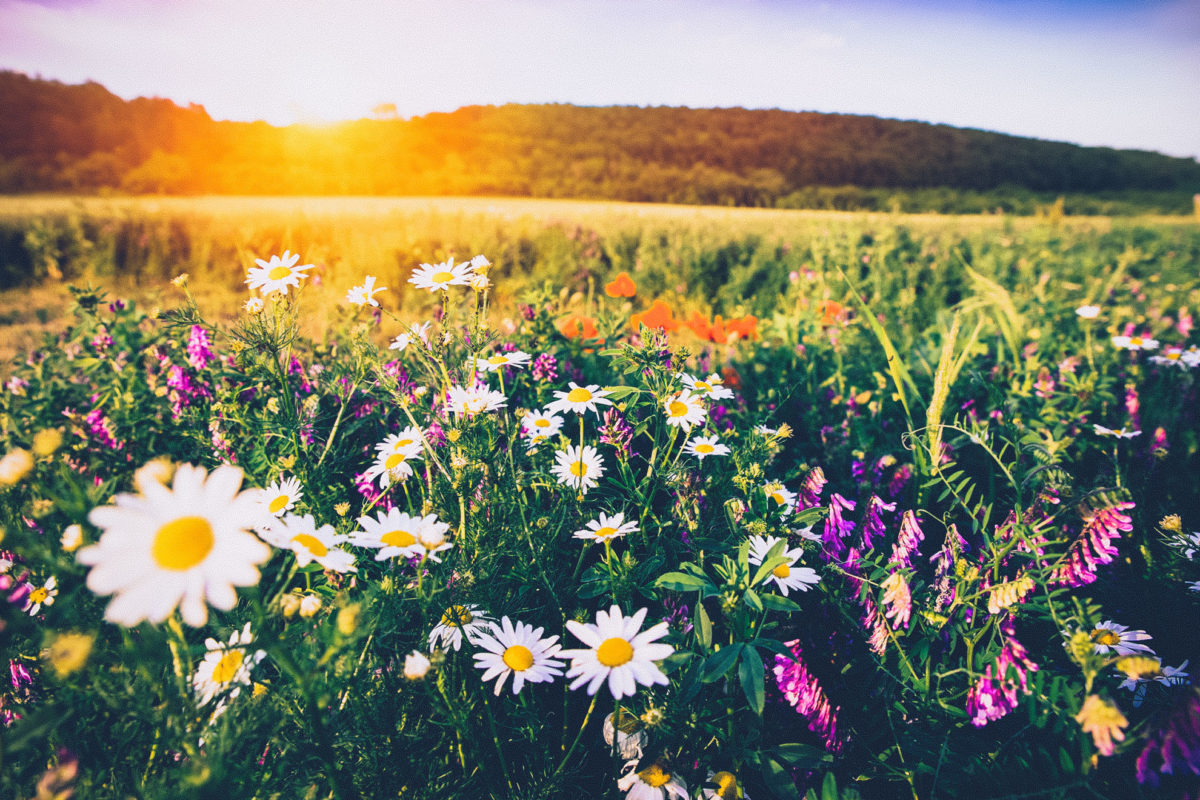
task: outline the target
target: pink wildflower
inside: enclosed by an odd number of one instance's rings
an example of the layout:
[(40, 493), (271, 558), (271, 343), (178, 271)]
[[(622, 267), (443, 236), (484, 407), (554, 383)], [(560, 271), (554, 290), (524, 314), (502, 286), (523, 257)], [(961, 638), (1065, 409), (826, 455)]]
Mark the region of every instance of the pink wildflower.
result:
[(840, 708), (832, 706), (815, 676), (810, 673), (802, 659), (799, 640), (786, 643), (793, 655), (790, 659), (780, 655), (775, 656), (773, 671), (777, 684), (785, 699), (796, 711), (807, 719), (809, 730), (819, 735), (824, 740), (827, 751), (838, 752), (843, 744), (837, 732), (837, 714)]

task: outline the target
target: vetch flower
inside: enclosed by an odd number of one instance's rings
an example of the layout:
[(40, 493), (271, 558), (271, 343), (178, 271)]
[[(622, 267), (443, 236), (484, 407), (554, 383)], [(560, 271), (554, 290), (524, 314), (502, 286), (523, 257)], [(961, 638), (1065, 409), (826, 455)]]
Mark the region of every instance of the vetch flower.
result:
[(439, 622), (431, 631), (429, 638), (429, 646), (447, 650), (459, 651), (464, 637), (474, 645), (479, 635), (486, 632), (489, 626), (494, 622), (494, 618), (485, 614), (479, 606), (471, 604), (448, 606)]
[(337, 545), (347, 543), (349, 536), (337, 533), (332, 525), (328, 524), (318, 527), (313, 516), (288, 514), (280, 520), (273, 520), (258, 529), (260, 536), (266, 541), (276, 547), (294, 552), (299, 567), (304, 568), (314, 561), (325, 569), (337, 572), (356, 572), (354, 555), (347, 550), (337, 549)]
[(552, 681), (554, 677), (561, 676), (564, 663), (553, 658), (561, 648), (557, 635), (542, 639), (543, 630), (518, 621), (515, 625), (504, 615), (500, 625), (491, 624), (490, 631), (480, 633), (474, 641), (475, 645), (488, 652), (474, 653), (477, 668), (485, 670), (482, 676), (484, 682), (496, 679), (494, 694), (499, 696), (508, 677), (512, 676), (512, 694), (518, 694), (526, 682), (535, 683)]
[(638, 760), (633, 758), (625, 763), (625, 774), (618, 781), (618, 788), (626, 793), (626, 800), (669, 800), (674, 797), (680, 800), (688, 800), (688, 789), (683, 779), (667, 770), (663, 762), (659, 761), (640, 771), (636, 769)]
[(569, 445), (566, 449), (555, 452), (556, 463), (550, 470), (557, 477), (558, 483), (575, 489), (581, 494), (586, 494), (589, 489), (596, 486), (604, 471), (603, 463), (595, 447), (588, 445), (581, 448), (576, 445)]
[(363, 306), (368, 304), (374, 307), (379, 307), (378, 301), (374, 299), (375, 295), (383, 291), (387, 290), (387, 287), (375, 287), (376, 277), (368, 275), (362, 285), (351, 288), (346, 295), (346, 302), (353, 304), (361, 308)]
[(727, 456), (730, 452), (730, 448), (720, 442), (718, 436), (713, 435), (708, 437), (698, 436), (688, 441), (684, 448), (684, 452), (695, 456), (702, 461), (706, 456)]
[(271, 255), (270, 261), (255, 259), (259, 267), (250, 269), (245, 282), (251, 290), (259, 289), (264, 296), (276, 292), (287, 295), (289, 286), (299, 287), (300, 278), (309, 277), (304, 273), (315, 266), (311, 264), (296, 266), (300, 256), (286, 251), (282, 256)]
[(587, 647), (560, 651), (560, 656), (573, 659), (566, 677), (575, 679), (569, 687), (574, 690), (585, 684), (588, 695), (593, 695), (605, 681), (615, 700), (635, 694), (637, 686), (666, 685), (668, 680), (655, 663), (673, 655), (674, 647), (656, 641), (668, 633), (668, 625), (665, 620), (642, 632), (641, 626), (649, 610), (642, 608), (630, 617), (624, 617), (615, 603), (608, 611), (598, 611), (595, 624), (567, 620), (566, 628)]
[(685, 433), (690, 431), (692, 427), (703, 424), (707, 414), (703, 401), (698, 395), (694, 395), (687, 389), (681, 392), (667, 397), (663, 403), (667, 424), (682, 428)]
[(1127, 626), (1123, 626), (1110, 620), (1106, 620), (1099, 623), (1089, 634), (1093, 644), (1094, 652), (1107, 655), (1110, 651), (1119, 655), (1130, 655), (1138, 653), (1154, 653), (1149, 646), (1139, 643), (1152, 638), (1149, 634), (1141, 630), (1130, 630)]
[(833, 707), (816, 677), (810, 673), (803, 659), (799, 639), (784, 643), (791, 652), (791, 658), (776, 654), (772, 671), (778, 687), (786, 700), (797, 712), (808, 720), (808, 728), (823, 739), (827, 750), (836, 753), (842, 748), (842, 741), (837, 732), (837, 717), (840, 707)]
[(296, 502), (303, 498), (303, 492), (298, 478), (280, 476), (264, 490), (261, 496), (263, 506), (269, 514), (278, 517), (295, 507)]
[(803, 548), (786, 549), (786, 540), (776, 537), (755, 535), (749, 538), (750, 546), (748, 556), (748, 563), (758, 566), (762, 564), (773, 547), (780, 542), (785, 542), (785, 546), (780, 555), (789, 560), (784, 563), (776, 566), (763, 582), (774, 583), (780, 592), (786, 597), (790, 590), (808, 591), (809, 587), (820, 582), (820, 576), (810, 567), (796, 567), (803, 555)]
[(199, 706), (204, 706), (221, 694), (226, 698), (234, 698), (239, 694), (241, 687), (251, 685), (251, 670), (267, 656), (264, 650), (249, 651), (253, 640), (250, 623), (246, 623), (242, 630), (234, 632), (226, 644), (210, 637), (205, 640), (206, 654), (193, 676), (192, 683)]
[(414, 270), (408, 282), (420, 289), (425, 289), (431, 292), (446, 291), (452, 286), (468, 285), (473, 268), (470, 263), (463, 263), (455, 264), (452, 256), (445, 262), (433, 265), (424, 263)]
[(546, 411), (564, 413), (570, 411), (582, 415), (588, 410), (599, 414), (597, 404), (612, 405), (611, 401), (606, 399), (609, 392), (602, 389), (597, 385), (590, 385), (583, 387), (571, 381), (569, 390), (565, 391), (555, 390), (554, 394), (557, 399), (547, 404)]
[(589, 521), (583, 529), (575, 531), (574, 538), (582, 539), (601, 543), (639, 530), (638, 524), (633, 521), (626, 522), (622, 511), (612, 515), (601, 513), (598, 519)]
[(1088, 695), (1081, 709), (1075, 718), (1080, 724), (1083, 732), (1092, 734), (1094, 745), (1102, 756), (1111, 756), (1115, 750), (1114, 740), (1121, 741), (1125, 739), (1124, 729), (1129, 723), (1121, 712), (1114, 704), (1095, 695)]
[(269, 558), (272, 550), (249, 531), (262, 521), (260, 493), (255, 490), (238, 493), (244, 475), (239, 468), (224, 464), (212, 472), (190, 465), (179, 465), (170, 489), (154, 481), (142, 481), (140, 495), (119, 494), (115, 505), (94, 508), (88, 516), (92, 524), (104, 531), (97, 543), (79, 550), (76, 560), (91, 567), (86, 584), (95, 594), (115, 596), (106, 609), (105, 618), (129, 628), (144, 620), (159, 624), (179, 606), (184, 621), (196, 628), (207, 623), (207, 605), (230, 611), (237, 601), (235, 586), (254, 586), (259, 580), (258, 566)]

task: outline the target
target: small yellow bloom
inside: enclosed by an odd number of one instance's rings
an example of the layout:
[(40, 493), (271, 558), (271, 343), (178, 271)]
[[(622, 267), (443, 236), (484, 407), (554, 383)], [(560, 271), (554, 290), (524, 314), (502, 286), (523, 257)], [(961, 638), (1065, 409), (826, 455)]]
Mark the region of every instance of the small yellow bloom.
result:
[(1129, 723), (1118, 708), (1110, 702), (1095, 695), (1088, 695), (1080, 711), (1075, 717), (1084, 732), (1092, 734), (1094, 744), (1101, 755), (1108, 756), (1113, 754), (1115, 745), (1113, 740), (1121, 741), (1125, 738), (1124, 729)]
[(15, 448), (0, 459), (0, 486), (13, 486), (20, 482), (33, 468), (34, 464), (31, 454), (26, 450), (19, 448)]
[(1138, 680), (1151, 679), (1162, 675), (1161, 661), (1157, 658), (1135, 655), (1123, 657), (1117, 660), (1115, 666), (1131, 680)]
[(186, 286), (190, 275), (185, 271), (172, 279), (171, 283), (177, 287), (182, 287)]
[(1182, 529), (1182, 522), (1180, 516), (1176, 514), (1166, 515), (1160, 522), (1159, 525), (1164, 531), (1173, 532), (1180, 532)]
[(258, 683), (253, 683), (252, 696), (254, 697), (258, 697), (263, 695), (267, 693), (267, 688), (264, 684)]
[(350, 508), (350, 503), (346, 502), (342, 502), (335, 505), (334, 509), (338, 516), (343, 517), (347, 514)]
[(456, 429), (452, 429), (446, 432), (446, 438), (452, 443), (458, 442), (461, 437), (461, 432)]
[(786, 439), (792, 436), (793, 431), (790, 425), (786, 423), (780, 425), (775, 434), (776, 439)]
[(281, 597), (279, 601), (280, 610), (285, 618), (290, 618), (296, 615), (301, 606), (301, 598), (294, 594), (289, 593)]
[(86, 663), (90, 654), (94, 640), (94, 635), (70, 632), (58, 635), (43, 654), (45, 659), (55, 671), (59, 678), (63, 678), (81, 669)]
[(286, 471), (290, 471), (294, 466), (296, 462), (296, 459), (295, 455), (290, 455), (280, 459), (280, 467)]
[(63, 437), (62, 430), (52, 428), (42, 430), (35, 434), (32, 445), (33, 453), (40, 458), (44, 458), (54, 454), (62, 445)]
[(361, 610), (359, 605), (356, 603), (342, 608), (337, 615), (336, 622), (337, 628), (340, 634), (347, 637), (351, 636), (357, 628)]

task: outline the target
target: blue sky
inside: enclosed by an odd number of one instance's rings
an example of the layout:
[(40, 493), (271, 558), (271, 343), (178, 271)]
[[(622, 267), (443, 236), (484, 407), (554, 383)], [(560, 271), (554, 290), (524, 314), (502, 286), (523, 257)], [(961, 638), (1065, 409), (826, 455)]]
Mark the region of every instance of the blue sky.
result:
[(1089, 2), (1010, 0), (882, 0), (810, 2), (801, 0), (278, 0), (0, 0), (0, 66), (73, 83), (93, 78), (122, 97), (158, 96), (204, 105), (215, 118), (323, 122), (366, 116), (377, 103), (393, 102), (403, 117), (462, 106), (514, 102), (752, 107), (856, 113), (937, 122), (1091, 145), (1142, 148), (1182, 156), (1200, 157), (1200, 0), (1096, 0)]

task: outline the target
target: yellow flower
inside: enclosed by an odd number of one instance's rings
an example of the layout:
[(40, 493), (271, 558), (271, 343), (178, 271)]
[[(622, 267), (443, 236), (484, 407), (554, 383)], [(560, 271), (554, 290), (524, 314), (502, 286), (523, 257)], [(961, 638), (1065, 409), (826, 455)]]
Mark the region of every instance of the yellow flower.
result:
[(1159, 525), (1163, 530), (1170, 532), (1180, 532), (1182, 529), (1182, 522), (1180, 516), (1176, 514), (1166, 515), (1160, 522)]
[(350, 508), (350, 503), (346, 502), (342, 502), (335, 505), (334, 509), (338, 516), (343, 517), (347, 514)]
[(74, 524), (67, 527), (64, 531), (61, 537), (61, 545), (66, 552), (74, 552), (84, 543), (82, 527), (78, 524)]
[(42, 655), (55, 671), (59, 678), (63, 678), (81, 669), (86, 663), (90, 654), (94, 640), (94, 635), (70, 632), (58, 635)]
[(51, 428), (39, 431), (33, 438), (32, 449), (35, 455), (42, 458), (47, 457), (55, 453), (61, 446), (63, 438), (63, 434), (60, 430)]
[(1094, 744), (1101, 755), (1108, 756), (1114, 753), (1114, 740), (1121, 741), (1125, 738), (1124, 729), (1128, 724), (1127, 720), (1116, 706), (1096, 695), (1089, 695), (1075, 718), (1081, 725), (1083, 732), (1092, 734)]
[(1161, 659), (1137, 655), (1131, 655), (1118, 659), (1115, 665), (1117, 669), (1124, 673), (1131, 680), (1148, 679), (1156, 677), (1162, 674)]
[(20, 482), (33, 468), (34, 464), (33, 459), (29, 452), (20, 448), (15, 448), (0, 459), (0, 486), (13, 486)]

